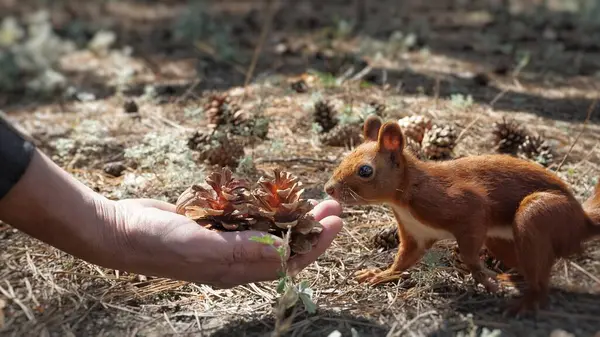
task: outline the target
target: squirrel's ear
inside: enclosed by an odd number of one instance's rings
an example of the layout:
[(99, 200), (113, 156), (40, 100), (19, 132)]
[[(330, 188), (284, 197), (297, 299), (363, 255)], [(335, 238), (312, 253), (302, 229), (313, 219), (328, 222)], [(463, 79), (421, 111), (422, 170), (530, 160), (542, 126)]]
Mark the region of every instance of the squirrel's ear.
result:
[(365, 120), (363, 128), (363, 133), (365, 141), (377, 141), (378, 139), (378, 135), (382, 124), (382, 120), (377, 116), (375, 115), (371, 115)]
[(383, 125), (380, 130), (378, 139), (379, 145), (380, 150), (392, 151), (393, 152), (402, 150), (404, 145), (404, 140), (402, 132), (400, 127), (397, 122), (388, 122)]

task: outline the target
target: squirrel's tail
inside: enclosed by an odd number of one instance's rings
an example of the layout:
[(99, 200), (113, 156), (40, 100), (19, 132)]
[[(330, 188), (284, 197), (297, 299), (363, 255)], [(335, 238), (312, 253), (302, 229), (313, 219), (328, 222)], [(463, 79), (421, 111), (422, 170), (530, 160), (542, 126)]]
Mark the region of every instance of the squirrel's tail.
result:
[(588, 232), (587, 237), (589, 238), (600, 237), (600, 180), (599, 178), (592, 195), (584, 202), (583, 207), (590, 221), (588, 225)]

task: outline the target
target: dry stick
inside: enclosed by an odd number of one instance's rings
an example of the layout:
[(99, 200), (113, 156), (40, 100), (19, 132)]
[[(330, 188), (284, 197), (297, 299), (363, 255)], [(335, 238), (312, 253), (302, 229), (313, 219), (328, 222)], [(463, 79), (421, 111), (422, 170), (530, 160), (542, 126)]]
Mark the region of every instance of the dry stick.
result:
[(591, 104), (587, 112), (587, 116), (584, 122), (583, 121), (583, 126), (573, 143), (571, 145), (569, 149), (558, 166), (556, 170), (557, 173), (561, 168), (572, 151), (574, 147), (585, 130), (587, 126), (587, 124), (591, 117), (595, 108), (595, 106), (597, 102), (597, 97)]
[(600, 284), (600, 279), (597, 277), (593, 275), (577, 264), (573, 262), (570, 262), (570, 265), (574, 267), (587, 276), (593, 280), (597, 283)]
[[(475, 124), (483, 115), (480, 114), (471, 122), (467, 125), (459, 135), (457, 138), (456, 143), (458, 143), (466, 133), (468, 130), (472, 128)], [(507, 93), (510, 89), (506, 88), (499, 93), (494, 97), (490, 103), (490, 106), (492, 110), (494, 105), (494, 104)]]
[(403, 332), (406, 330), (413, 324), (420, 319), (426, 316), (432, 315), (437, 313), (438, 312), (434, 310), (430, 310), (432, 311), (425, 312), (418, 315), (412, 319), (405, 325), (403, 327), (401, 330), (395, 333), (394, 332), (394, 336), (400, 336), (402, 332)]
[(255, 69), (258, 58), (261, 52), (271, 25), (274, 14), (274, 10), (278, 1), (279, 0), (267, 0), (265, 5), (267, 14), (267, 17), (263, 25), (259, 42), (255, 49), (253, 57), (250, 65), (247, 71), (245, 80), (244, 87), (247, 87)]

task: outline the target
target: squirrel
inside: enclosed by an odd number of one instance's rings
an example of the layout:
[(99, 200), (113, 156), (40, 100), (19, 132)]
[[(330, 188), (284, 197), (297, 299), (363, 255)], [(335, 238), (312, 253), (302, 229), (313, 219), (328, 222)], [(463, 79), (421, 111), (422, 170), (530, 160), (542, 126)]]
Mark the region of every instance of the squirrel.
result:
[(527, 285), (521, 298), (513, 301), (504, 311), (505, 315), (518, 315), (530, 311), (536, 312), (547, 305), (551, 270), (557, 259), (582, 253), (582, 243), (600, 235), (600, 181), (590, 199), (581, 204), (561, 179), (540, 165), (505, 154), (489, 154), (469, 156), (443, 161), (426, 161), (418, 159), (405, 145), (406, 139), (398, 123), (391, 121), (384, 122), (377, 116), (372, 115), (365, 120), (363, 127), (364, 141), (344, 157), (324, 186), (324, 190), (331, 198), (348, 205), (382, 204), (390, 207), (396, 219), (400, 243), (393, 263), (387, 270), (373, 269), (361, 269), (354, 275), (359, 282), (373, 285), (398, 279), (402, 273), (417, 263), (438, 240), (453, 239), (458, 245), (461, 258), (475, 281), (491, 293), (498, 291), (497, 275), (485, 267), (479, 257), (480, 250), (485, 246), (492, 255), (510, 268), (515, 269)]

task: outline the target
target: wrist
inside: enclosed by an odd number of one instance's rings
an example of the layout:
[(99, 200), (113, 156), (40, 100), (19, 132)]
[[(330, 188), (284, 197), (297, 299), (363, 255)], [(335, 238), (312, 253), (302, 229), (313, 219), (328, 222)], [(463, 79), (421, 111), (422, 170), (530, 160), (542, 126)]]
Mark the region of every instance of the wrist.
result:
[(106, 213), (110, 207), (110, 201), (87, 187), (66, 172), (61, 169), (39, 151), (35, 149), (30, 163), (20, 179), (0, 201), (0, 219), (17, 229), (39, 240), (77, 257), (93, 262), (102, 258), (102, 237), (103, 229), (102, 216), (98, 213), (100, 208)]

